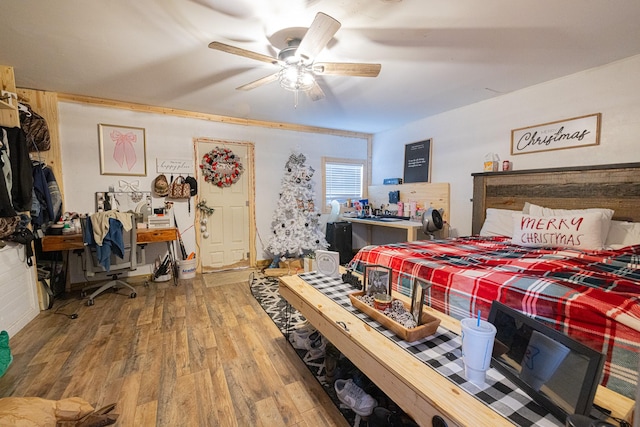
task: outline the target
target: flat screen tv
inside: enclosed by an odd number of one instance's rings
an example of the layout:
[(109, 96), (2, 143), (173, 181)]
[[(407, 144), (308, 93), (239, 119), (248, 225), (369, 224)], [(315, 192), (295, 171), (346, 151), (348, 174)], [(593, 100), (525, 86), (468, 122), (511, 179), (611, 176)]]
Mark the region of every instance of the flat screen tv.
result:
[(590, 415), (592, 408), (594, 396), (602, 374), (604, 358), (603, 354), (532, 318), (499, 302), (494, 301), (488, 319), (497, 329), (492, 359), (494, 367), (511, 380), (551, 413), (563, 422), (568, 415), (575, 414)]

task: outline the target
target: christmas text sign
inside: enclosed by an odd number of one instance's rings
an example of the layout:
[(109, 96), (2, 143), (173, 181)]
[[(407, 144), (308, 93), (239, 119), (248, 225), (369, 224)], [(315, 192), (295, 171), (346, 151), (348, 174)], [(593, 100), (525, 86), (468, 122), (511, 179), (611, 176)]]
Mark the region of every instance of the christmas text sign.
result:
[(558, 121), (522, 128), (512, 130), (511, 135), (511, 154), (513, 155), (544, 151), (572, 148), (595, 145), (599, 145), (599, 140), (601, 113), (578, 117), (566, 120)]

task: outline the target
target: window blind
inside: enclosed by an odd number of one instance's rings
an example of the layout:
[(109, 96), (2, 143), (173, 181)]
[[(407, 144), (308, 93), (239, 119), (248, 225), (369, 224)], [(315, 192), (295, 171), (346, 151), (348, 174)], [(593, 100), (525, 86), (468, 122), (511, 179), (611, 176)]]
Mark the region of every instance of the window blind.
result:
[(333, 200), (337, 200), (343, 202), (349, 199), (362, 199), (363, 167), (361, 164), (338, 163), (326, 163), (325, 168), (326, 190), (325, 199), (328, 203)]

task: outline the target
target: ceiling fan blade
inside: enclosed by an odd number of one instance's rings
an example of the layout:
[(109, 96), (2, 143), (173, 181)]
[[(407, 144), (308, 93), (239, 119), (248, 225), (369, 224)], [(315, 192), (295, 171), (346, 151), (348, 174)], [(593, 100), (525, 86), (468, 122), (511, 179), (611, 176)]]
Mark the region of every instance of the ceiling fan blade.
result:
[(236, 88), (238, 90), (242, 90), (247, 91), (266, 84), (273, 82), (278, 80), (280, 72), (275, 73), (259, 79), (249, 83)]
[(381, 64), (355, 63), (331, 63), (323, 62), (321, 63), (314, 63), (312, 68), (314, 73), (324, 75), (337, 75), (348, 76), (371, 77), (377, 77), (381, 69)]
[(325, 97), (325, 95), (323, 91), (319, 85), (317, 81), (315, 81), (313, 86), (307, 92), (307, 94), (312, 101), (316, 101), (321, 99)]
[(340, 22), (329, 16), (321, 12), (318, 12), (313, 22), (302, 39), (297, 49), (296, 54), (306, 60), (313, 60), (316, 56), (327, 44), (340, 27), (341, 26)]
[(192, 0), (192, 1), (208, 8), (222, 14), (237, 18), (243, 18), (245, 19), (251, 17), (253, 13), (252, 7), (245, 1), (237, 1), (231, 2), (220, 0)]
[(233, 46), (218, 42), (213, 41), (208, 46), (209, 48), (245, 57), (256, 60), (273, 64), (278, 64), (278, 60), (276, 58)]

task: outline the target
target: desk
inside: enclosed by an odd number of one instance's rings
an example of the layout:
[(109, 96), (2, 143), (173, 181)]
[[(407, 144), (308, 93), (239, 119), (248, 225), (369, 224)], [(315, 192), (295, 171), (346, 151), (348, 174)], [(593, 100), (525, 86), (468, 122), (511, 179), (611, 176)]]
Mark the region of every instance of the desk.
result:
[[(47, 235), (42, 238), (42, 249), (44, 252), (55, 251), (66, 251), (84, 248), (81, 232), (76, 234), (58, 235)], [(177, 228), (171, 227), (172, 228), (153, 229), (145, 228), (136, 230), (137, 234), (137, 244), (143, 244), (175, 241), (178, 239)]]
[[(394, 343), (379, 332), (307, 283), (298, 276), (280, 277), (279, 293), (370, 379), (421, 426), (430, 426), (434, 415), (442, 417), (449, 426), (514, 426), (511, 422), (459, 387)], [(623, 418), (628, 415), (634, 402), (600, 386), (596, 395), (596, 403), (612, 409), (615, 416)], [(441, 326), (459, 333), (459, 322), (434, 310), (429, 309), (429, 313), (442, 319)], [(406, 301), (407, 297), (394, 293), (394, 297)], [(343, 321), (348, 330), (337, 324)]]
[(369, 219), (342, 217), (341, 220), (366, 225), (368, 234), (367, 245), (371, 244), (372, 241), (371, 236), (371, 229), (373, 226), (390, 228), (403, 229), (407, 232), (407, 241), (417, 241), (418, 233), (422, 228), (422, 223), (420, 222), (405, 220), (394, 220), (392, 221)]
[[(84, 245), (81, 232), (76, 234), (58, 235), (47, 235), (42, 238), (41, 244), (43, 252), (58, 251), (62, 251), (66, 252), (68, 258), (68, 252), (79, 249), (83, 249)], [(174, 258), (171, 242), (178, 240), (178, 231), (174, 226), (169, 228), (144, 228), (136, 230), (137, 235), (136, 237), (138, 245), (162, 242), (167, 242), (167, 246), (173, 261)], [(67, 290), (69, 290), (69, 283), (66, 283)], [(68, 272), (65, 272), (67, 279), (68, 281)], [(174, 276), (174, 284), (177, 282)]]

